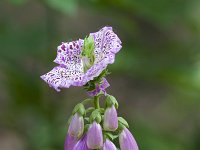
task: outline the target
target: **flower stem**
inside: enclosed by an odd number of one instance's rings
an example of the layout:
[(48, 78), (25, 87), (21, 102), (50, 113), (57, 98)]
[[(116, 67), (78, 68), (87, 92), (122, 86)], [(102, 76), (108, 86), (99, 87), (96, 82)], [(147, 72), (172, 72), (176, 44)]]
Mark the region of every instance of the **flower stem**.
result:
[(99, 109), (100, 107), (99, 100), (99, 96), (94, 96), (94, 103), (95, 109)]

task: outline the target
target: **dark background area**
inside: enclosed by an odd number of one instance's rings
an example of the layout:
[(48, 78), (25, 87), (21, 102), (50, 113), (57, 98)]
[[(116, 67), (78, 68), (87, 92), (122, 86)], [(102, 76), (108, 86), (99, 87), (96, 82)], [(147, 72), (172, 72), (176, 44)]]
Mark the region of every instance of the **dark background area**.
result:
[(123, 46), (122, 50), (117, 54), (115, 63), (108, 68), (112, 73), (108, 78), (110, 85), (108, 92), (116, 97), (120, 104), (119, 115), (127, 119), (130, 125), (130, 129), (137, 140), (141, 150), (200, 150), (200, 16), (200, 0), (34, 0), (1, 0), (0, 3), (0, 150), (59, 150), (63, 149), (64, 138), (67, 130), (66, 126), (67, 120), (75, 104), (81, 101), (87, 97), (83, 88), (77, 87), (73, 87), (69, 89), (65, 89), (58, 93), (47, 85), (40, 79), (40, 75), (44, 74), (56, 65), (53, 61), (56, 56), (56, 50), (58, 45), (63, 41), (69, 41), (83, 38), (91, 32), (95, 32), (107, 25), (112, 26), (114, 30), (122, 40)]

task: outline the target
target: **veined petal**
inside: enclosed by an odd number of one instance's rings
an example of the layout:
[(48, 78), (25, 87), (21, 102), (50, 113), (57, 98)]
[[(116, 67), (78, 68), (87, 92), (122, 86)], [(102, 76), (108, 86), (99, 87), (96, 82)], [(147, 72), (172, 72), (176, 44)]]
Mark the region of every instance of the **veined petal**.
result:
[(101, 150), (117, 150), (116, 146), (109, 140), (107, 138), (103, 146), (103, 149)]
[(73, 148), (73, 150), (92, 150), (87, 147), (86, 139), (87, 141), (87, 135), (84, 135), (76, 144)]
[(84, 121), (83, 116), (80, 116), (77, 112), (72, 118), (69, 126), (68, 133), (72, 136), (78, 139), (79, 138), (82, 136), (84, 129)]
[(67, 135), (65, 140), (64, 149), (65, 150), (73, 150), (73, 148), (77, 141), (76, 138), (73, 137), (68, 134)]
[(93, 149), (98, 149), (102, 148), (103, 144), (103, 138), (102, 129), (100, 125), (101, 124), (99, 124), (95, 122), (93, 122), (90, 127), (87, 134), (87, 144), (88, 148)]
[(138, 146), (133, 136), (130, 131), (126, 128), (125, 127), (121, 133), (120, 132), (119, 141), (121, 150), (139, 150)]
[(118, 120), (117, 113), (116, 109), (114, 105), (111, 106), (113, 107), (107, 108), (106, 109), (106, 110), (104, 114), (104, 122), (103, 124), (104, 130), (109, 131), (115, 131), (118, 127)]

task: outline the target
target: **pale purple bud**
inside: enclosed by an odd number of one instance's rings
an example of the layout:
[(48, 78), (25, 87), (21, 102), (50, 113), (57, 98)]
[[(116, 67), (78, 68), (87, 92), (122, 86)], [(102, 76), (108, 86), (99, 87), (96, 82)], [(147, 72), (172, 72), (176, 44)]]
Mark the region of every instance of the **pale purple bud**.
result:
[(73, 150), (73, 148), (77, 141), (76, 138), (73, 137), (68, 134), (67, 135), (65, 140), (64, 149), (65, 150)]
[(72, 136), (78, 139), (79, 138), (82, 136), (84, 129), (84, 121), (83, 116), (80, 116), (77, 112), (72, 118), (72, 119), (69, 126), (68, 132), (70, 135), (71, 136)]
[(90, 150), (87, 146), (87, 142), (86, 144), (87, 140), (87, 135), (84, 135), (76, 144), (73, 149), (74, 150)]
[(125, 127), (121, 133), (120, 132), (119, 141), (121, 150), (139, 150), (138, 146), (135, 139), (134, 138), (130, 131), (126, 128)]
[(98, 149), (102, 148), (103, 144), (103, 140), (102, 129), (100, 125), (101, 124), (99, 124), (95, 122), (93, 122), (90, 126), (88, 130), (87, 137), (87, 144), (88, 148), (93, 149)]
[(109, 140), (107, 138), (103, 146), (103, 149), (101, 150), (117, 150), (116, 146)]
[(89, 91), (87, 92), (89, 96), (93, 97), (100, 93), (101, 91), (105, 94), (104, 95), (108, 94), (106, 92), (106, 87), (107, 89), (110, 85), (106, 79), (104, 78), (103, 77), (102, 82), (101, 84), (97, 84), (95, 85), (95, 89), (91, 91)]
[(115, 131), (118, 127), (118, 118), (116, 109), (114, 105), (111, 105), (113, 106), (107, 108), (104, 115), (104, 120), (103, 124), (104, 130), (109, 131)]

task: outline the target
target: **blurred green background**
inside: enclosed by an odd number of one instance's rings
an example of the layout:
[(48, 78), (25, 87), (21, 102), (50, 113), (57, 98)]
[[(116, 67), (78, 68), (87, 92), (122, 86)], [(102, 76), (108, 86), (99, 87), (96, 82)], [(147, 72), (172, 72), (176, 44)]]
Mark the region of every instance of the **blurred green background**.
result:
[(116, 97), (120, 104), (119, 115), (127, 119), (131, 125), (131, 130), (138, 142), (140, 150), (200, 150), (200, 16), (200, 0), (1, 0), (0, 3), (0, 150), (62, 150), (66, 131), (66, 122), (75, 104), (87, 97), (83, 89), (76, 87), (65, 89), (58, 93), (42, 81), (39, 76), (47, 72), (56, 65), (53, 61), (56, 55), (56, 48), (63, 41), (71, 41), (79, 38), (83, 38), (91, 32), (97, 31), (102, 27), (107, 25), (112, 26), (121, 39), (123, 44), (123, 48), (117, 55), (115, 64), (109, 66), (109, 70), (113, 73), (107, 78), (111, 85), (108, 92)]

